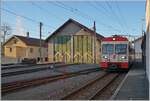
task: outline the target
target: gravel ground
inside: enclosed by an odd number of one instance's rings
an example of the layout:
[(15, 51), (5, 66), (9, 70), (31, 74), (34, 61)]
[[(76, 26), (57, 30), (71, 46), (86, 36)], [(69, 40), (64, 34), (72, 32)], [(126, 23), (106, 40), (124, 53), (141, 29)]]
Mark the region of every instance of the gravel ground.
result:
[(11, 76), (2, 77), (1, 80), (2, 83), (7, 83), (15, 81), (22, 80), (33, 79), (41, 77), (50, 76), (62, 74), (66, 72), (73, 72), (86, 69), (95, 68), (99, 66), (97, 65), (90, 64), (92, 65), (90, 65), (84, 64), (80, 65), (74, 65), (61, 68), (52, 69), (41, 71), (39, 71), (31, 73), (24, 74)]
[(102, 94), (98, 94), (100, 95), (98, 96), (93, 100), (109, 100), (114, 93), (117, 88), (121, 82), (124, 78), (126, 74), (127, 73), (124, 73), (122, 74), (117, 78), (116, 79), (113, 83), (110, 84), (112, 85), (110, 85), (104, 90)]
[[(45, 68), (53, 65), (40, 65), (42, 66), (37, 66), (23, 67), (10, 69), (5, 69), (0, 72), (4, 73), (13, 72), (19, 71), (28, 70), (36, 68)], [(57, 66), (61, 65), (63, 64), (54, 64)]]
[(99, 72), (89, 73), (91, 74), (77, 76), (75, 77), (69, 78), (46, 84), (32, 88), (30, 88), (19, 91), (7, 94), (7, 95), (2, 96), (2, 99), (9, 100), (28, 100), (26, 99), (31, 100), (46, 100), (59, 99), (63, 96), (68, 93), (72, 90), (80, 86), (81, 85), (82, 85), (90, 80), (94, 79), (95, 77), (103, 75), (106, 72), (100, 71)]
[(91, 98), (91, 95), (95, 94), (95, 93), (101, 89), (112, 80), (115, 76), (115, 74), (112, 75), (111, 73), (110, 75), (108, 75), (101, 79), (97, 80), (95, 80), (97, 81), (93, 83), (89, 86), (85, 88), (80, 90), (80, 91), (76, 93), (71, 96), (68, 96), (70, 97), (65, 100), (87, 100)]
[(13, 64), (13, 65), (1, 66), (1, 68), (13, 67), (12, 68), (15, 66), (24, 66), (24, 64)]
[(56, 75), (62, 74), (62, 73), (50, 70), (45, 70), (47, 71), (39, 71), (37, 72), (24, 74), (11, 76), (3, 77), (1, 79), (1, 83), (7, 83), (16, 81), (21, 80), (35, 79), (41, 77), (51, 76)]

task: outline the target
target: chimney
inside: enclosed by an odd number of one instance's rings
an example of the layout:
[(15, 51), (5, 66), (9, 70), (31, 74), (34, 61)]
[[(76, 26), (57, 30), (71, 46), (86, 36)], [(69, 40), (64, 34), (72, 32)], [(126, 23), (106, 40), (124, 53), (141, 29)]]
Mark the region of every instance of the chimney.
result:
[(27, 36), (29, 39), (29, 32), (27, 32)]

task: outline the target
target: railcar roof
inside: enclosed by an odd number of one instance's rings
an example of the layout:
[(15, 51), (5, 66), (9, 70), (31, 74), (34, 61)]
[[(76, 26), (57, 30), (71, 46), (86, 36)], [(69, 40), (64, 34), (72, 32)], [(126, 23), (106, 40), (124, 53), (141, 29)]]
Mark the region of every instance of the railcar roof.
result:
[(103, 41), (127, 41), (129, 40), (125, 37), (106, 37), (101, 40)]

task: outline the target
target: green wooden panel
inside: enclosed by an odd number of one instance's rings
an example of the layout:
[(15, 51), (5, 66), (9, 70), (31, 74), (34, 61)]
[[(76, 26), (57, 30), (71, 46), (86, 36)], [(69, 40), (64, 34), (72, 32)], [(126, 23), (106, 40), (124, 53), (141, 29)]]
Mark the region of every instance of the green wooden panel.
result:
[(73, 57), (74, 63), (93, 63), (93, 38), (92, 36), (82, 35), (79, 35), (75, 36), (58, 36), (54, 38), (54, 51), (55, 57), (54, 57), (56, 62), (62, 62), (71, 63), (71, 53), (72, 55), (71, 50), (72, 50), (71, 47), (71, 37), (73, 37), (73, 49), (74, 55)]
[(77, 36), (74, 36), (74, 63), (78, 63), (78, 59), (77, 55), (78, 51), (78, 45), (77, 41), (78, 43)]
[(79, 40), (78, 42), (79, 44), (79, 51), (80, 55), (79, 59), (79, 63), (80, 63), (84, 62), (82, 61), (83, 57), (83, 41), (82, 36), (78, 36)]
[(88, 36), (88, 40), (87, 44), (88, 42), (87, 47), (88, 47), (87, 50), (88, 48), (87, 53), (88, 53), (87, 58), (87, 63), (92, 63), (93, 61), (92, 57), (94, 56), (92, 56), (93, 50), (92, 52), (93, 48), (93, 44), (92, 41), (93, 41), (91, 36)]
[(67, 47), (66, 52), (66, 58), (67, 56), (66, 61), (67, 63), (71, 63), (71, 36), (67, 36), (67, 40), (66, 47)]
[(89, 38), (87, 36), (83, 36), (83, 55), (84, 59), (83, 57), (83, 63), (87, 63), (87, 47), (88, 49), (87, 45), (87, 40), (88, 42), (87, 38)]

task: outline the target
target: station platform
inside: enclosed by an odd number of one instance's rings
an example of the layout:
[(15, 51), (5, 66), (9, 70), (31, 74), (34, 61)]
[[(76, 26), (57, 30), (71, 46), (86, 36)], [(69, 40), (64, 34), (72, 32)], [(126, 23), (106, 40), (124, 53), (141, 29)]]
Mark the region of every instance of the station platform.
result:
[(111, 100), (148, 100), (149, 98), (149, 89), (148, 78), (147, 80), (145, 69), (143, 65), (142, 66), (142, 62), (137, 62), (133, 64), (133, 65), (124, 79), (121, 83), (116, 90), (114, 94), (111, 98)]

